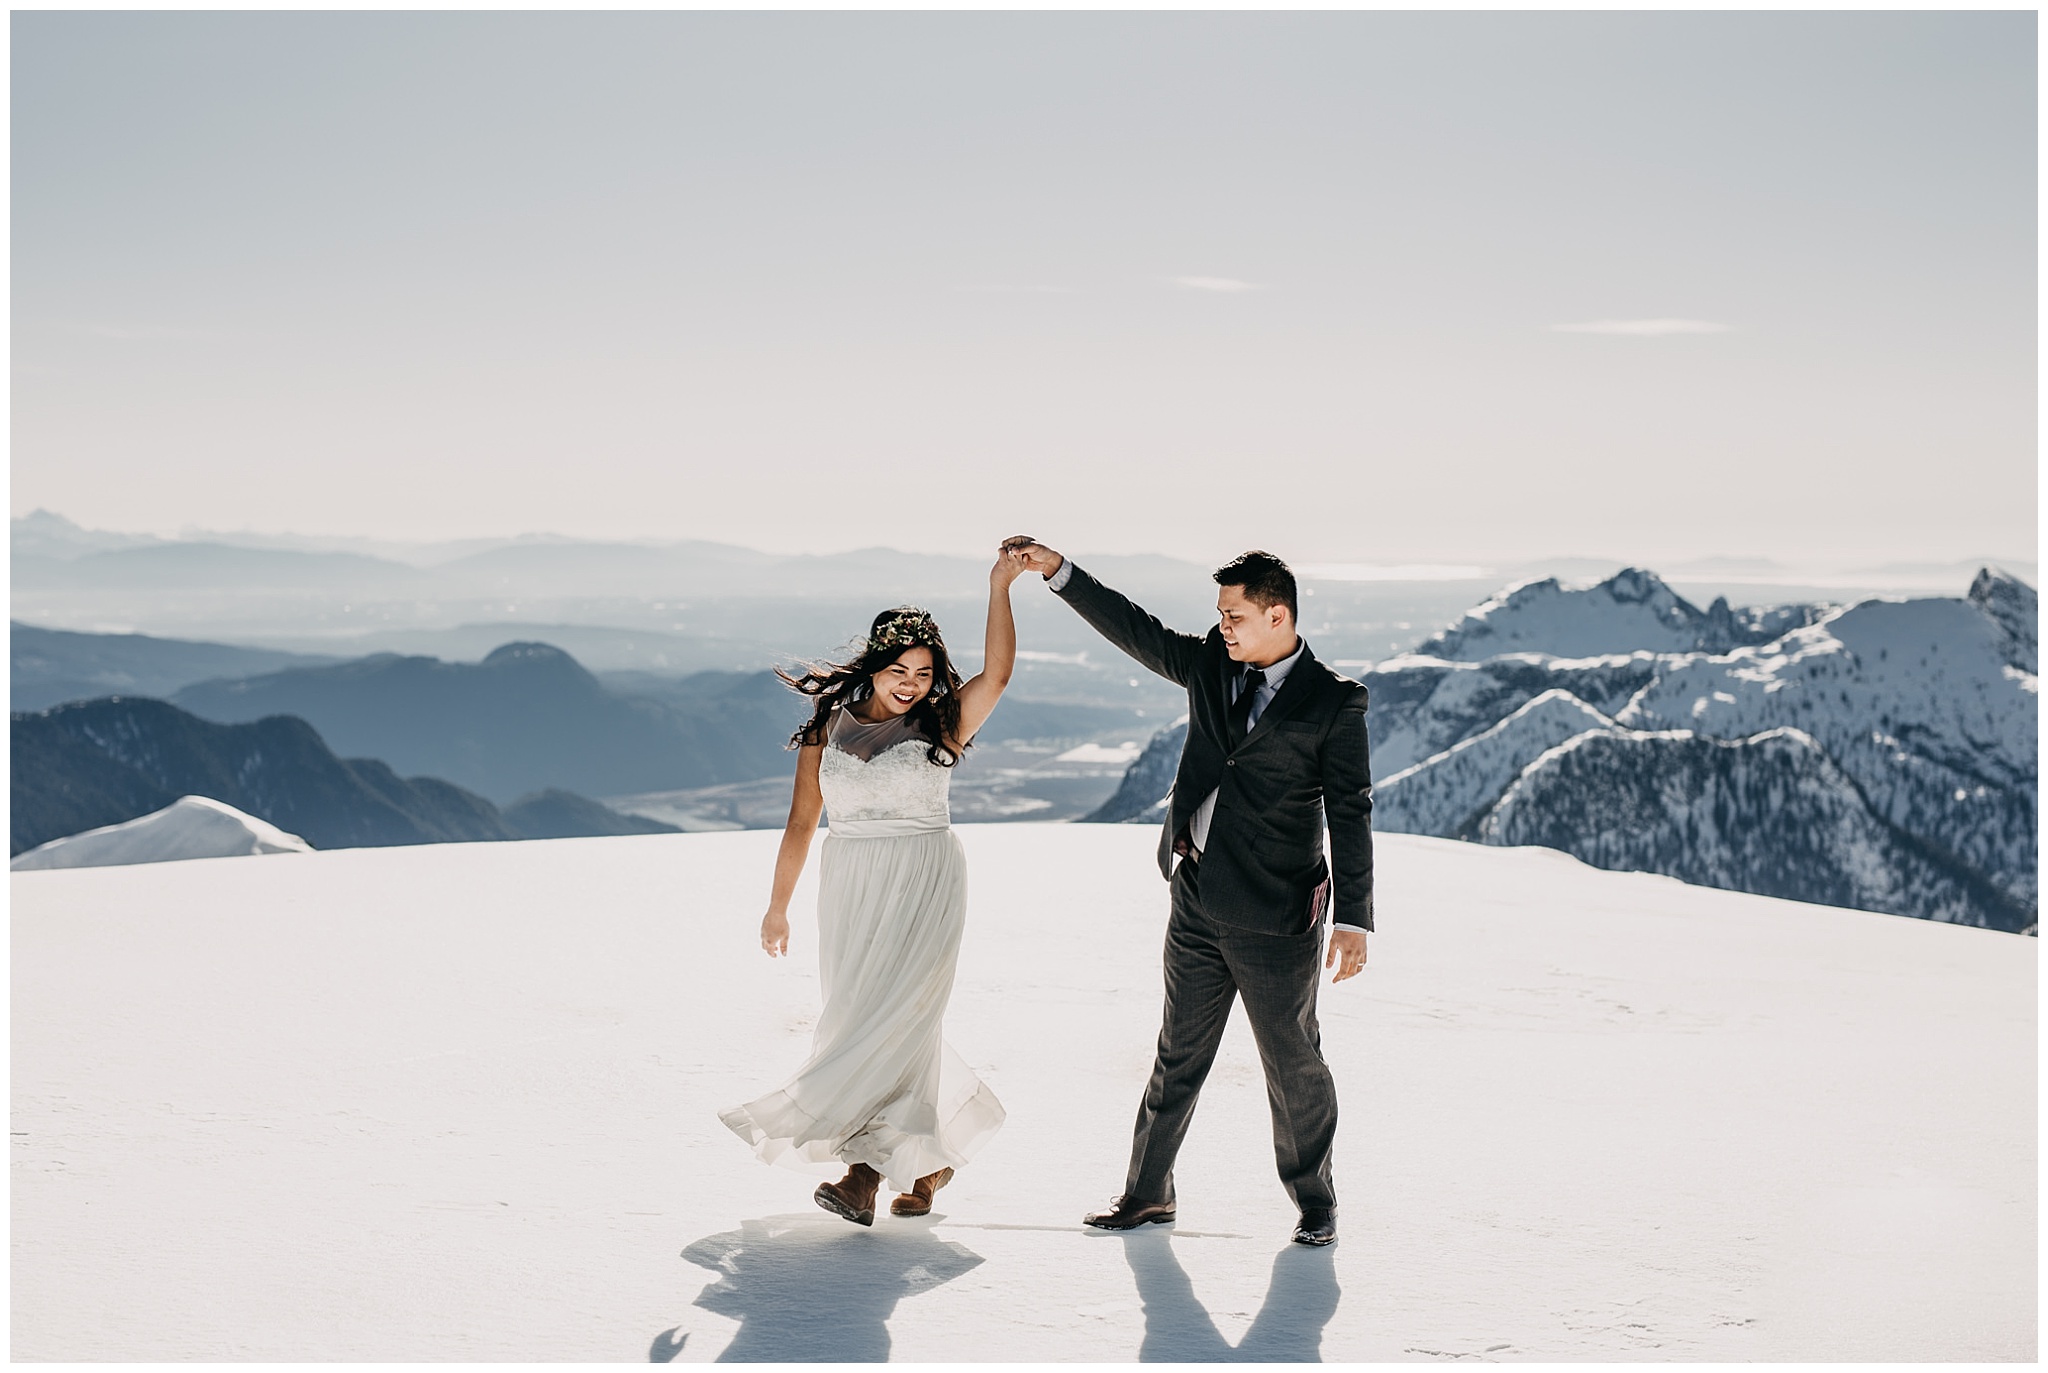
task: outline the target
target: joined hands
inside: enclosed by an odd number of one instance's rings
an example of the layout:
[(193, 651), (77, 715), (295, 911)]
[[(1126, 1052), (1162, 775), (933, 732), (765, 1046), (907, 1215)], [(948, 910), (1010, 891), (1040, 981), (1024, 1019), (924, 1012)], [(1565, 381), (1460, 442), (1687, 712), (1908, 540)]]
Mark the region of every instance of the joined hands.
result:
[(1049, 578), (1057, 573), (1065, 561), (1062, 555), (1028, 536), (1018, 535), (1003, 540), (1002, 548), (1004, 553), (1017, 555), (1023, 561), (1023, 570), (1037, 571), (1043, 576)]
[(999, 548), (995, 562), (991, 569), (990, 578), (992, 587), (1000, 589), (1006, 588), (1025, 572), (1031, 569), (1023, 554), (1023, 546), (1013, 539), (1005, 541)]

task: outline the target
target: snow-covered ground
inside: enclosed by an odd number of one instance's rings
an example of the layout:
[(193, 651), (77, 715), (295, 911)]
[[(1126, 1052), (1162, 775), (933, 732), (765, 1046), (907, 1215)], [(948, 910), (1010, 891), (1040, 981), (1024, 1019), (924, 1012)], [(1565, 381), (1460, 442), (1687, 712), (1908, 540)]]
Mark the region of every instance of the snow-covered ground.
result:
[(1165, 905), (1148, 826), (963, 826), (971, 867), (970, 925), (948, 1033), (1008, 1105), (1008, 1126), (923, 1219), (855, 1228), (811, 1205), (815, 1176), (759, 1165), (714, 1113), (776, 1084), (802, 1058), (816, 1002), (810, 878), (797, 899), (793, 960), (770, 963), (754, 941), (777, 834), (754, 832), (373, 849), (13, 875), (13, 1352), (15, 1359), (702, 1360), (1712, 1359), (2032, 1360), (2036, 1355), (2036, 940), (1595, 871), (1554, 853), (1385, 835), (1370, 969), (1323, 995), (1324, 1042), (1340, 1083), (1340, 1243), (1324, 1252), (1289, 1246), (1258, 1065), (1239, 1019), (1209, 1084), (1180, 1167), (1181, 1223), (1123, 1237), (1083, 1231), (1078, 1216), (1117, 1190), (1159, 1010), (1158, 946)]

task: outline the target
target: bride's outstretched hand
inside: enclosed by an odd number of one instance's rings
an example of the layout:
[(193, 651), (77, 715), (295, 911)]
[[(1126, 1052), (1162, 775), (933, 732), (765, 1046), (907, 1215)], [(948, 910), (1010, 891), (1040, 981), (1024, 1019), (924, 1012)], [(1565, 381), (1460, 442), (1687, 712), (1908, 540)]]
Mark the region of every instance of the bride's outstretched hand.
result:
[(771, 909), (764, 917), (761, 927), (761, 945), (771, 957), (787, 954), (789, 923), (785, 913)]
[(1031, 568), (1023, 552), (1024, 546), (1007, 542), (999, 548), (995, 562), (991, 569), (990, 578), (992, 587), (1000, 589), (1009, 587), (1017, 578)]

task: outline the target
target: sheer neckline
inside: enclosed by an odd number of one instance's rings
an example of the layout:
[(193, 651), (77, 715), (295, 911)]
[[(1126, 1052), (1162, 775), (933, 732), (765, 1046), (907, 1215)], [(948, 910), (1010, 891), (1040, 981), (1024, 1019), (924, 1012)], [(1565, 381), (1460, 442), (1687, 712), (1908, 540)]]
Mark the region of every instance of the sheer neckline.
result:
[(903, 742), (926, 739), (925, 728), (915, 714), (909, 712), (877, 722), (861, 720), (849, 705), (836, 709), (826, 740), (833, 747), (867, 761)]

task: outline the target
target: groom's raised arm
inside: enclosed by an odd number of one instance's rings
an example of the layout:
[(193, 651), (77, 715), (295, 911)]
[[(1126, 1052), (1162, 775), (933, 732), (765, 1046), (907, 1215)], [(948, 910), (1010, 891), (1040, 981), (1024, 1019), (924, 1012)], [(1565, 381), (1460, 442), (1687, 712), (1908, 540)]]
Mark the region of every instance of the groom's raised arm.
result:
[[(1033, 564), (1046, 574), (1048, 586), (1102, 635), (1144, 667), (1184, 687), (1198, 668), (1203, 641), (1200, 637), (1173, 630), (1121, 594), (1104, 585), (1071, 561), (1041, 545), (1033, 545)], [(1048, 571), (1043, 564), (1057, 558), (1058, 566)]]

